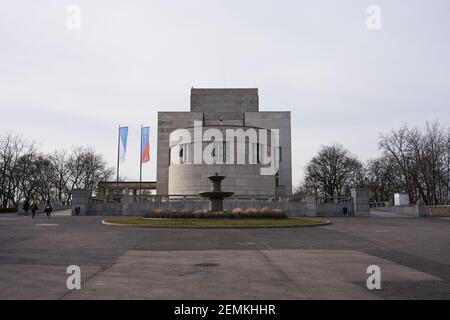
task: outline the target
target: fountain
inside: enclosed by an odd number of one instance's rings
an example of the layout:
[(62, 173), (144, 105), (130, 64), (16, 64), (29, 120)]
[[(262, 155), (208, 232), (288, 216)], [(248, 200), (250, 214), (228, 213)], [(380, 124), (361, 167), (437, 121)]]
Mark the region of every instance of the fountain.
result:
[(221, 187), (222, 181), (227, 177), (223, 176), (219, 176), (217, 172), (216, 174), (207, 178), (212, 182), (213, 186), (211, 191), (203, 192), (198, 193), (203, 197), (208, 198), (210, 202), (209, 211), (212, 212), (223, 212), (223, 199), (231, 196), (235, 193), (233, 192), (222, 191)]

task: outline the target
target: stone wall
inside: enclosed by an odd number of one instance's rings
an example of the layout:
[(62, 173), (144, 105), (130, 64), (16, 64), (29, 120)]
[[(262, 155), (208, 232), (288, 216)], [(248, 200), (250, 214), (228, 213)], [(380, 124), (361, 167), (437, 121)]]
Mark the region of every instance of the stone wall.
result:
[[(176, 131), (170, 135), (169, 146), (174, 149), (172, 156), (172, 162), (169, 166), (169, 181), (168, 194), (185, 195), (197, 194), (200, 192), (210, 190), (211, 186), (208, 176), (214, 175), (216, 173), (226, 176), (223, 185), (223, 190), (232, 191), (236, 195), (275, 195), (276, 191), (275, 179), (275, 175), (261, 175), (261, 168), (265, 166), (257, 162), (257, 149), (252, 149), (247, 141), (245, 141), (245, 134), (243, 134), (232, 144), (219, 143), (220, 150), (216, 161), (219, 162), (212, 165), (200, 164), (194, 164), (196, 158), (202, 159), (202, 150), (215, 140), (208, 141), (203, 138), (203, 133), (211, 127), (202, 127), (202, 134), (195, 135), (193, 127), (185, 130), (191, 134), (192, 142), (188, 148), (183, 149), (185, 157), (187, 155), (186, 163), (180, 164), (176, 161), (180, 146), (179, 137)], [(228, 130), (235, 130), (235, 127), (226, 126), (212, 127), (223, 135), (221, 136), (224, 140)], [(194, 142), (203, 147), (200, 154), (196, 153)], [(242, 127), (241, 127), (243, 133), (256, 128)], [(237, 160), (243, 158), (245, 162), (244, 164), (236, 164)], [(264, 147), (270, 149), (270, 139)], [(263, 144), (259, 143), (260, 149)], [(228, 161), (233, 163), (225, 163)]]
[(353, 206), (352, 202), (336, 202), (334, 203), (318, 203), (317, 206), (317, 216), (326, 216), (330, 217), (335, 216), (353, 216), (355, 215)]
[(157, 194), (168, 194), (169, 154), (169, 137), (170, 133), (179, 128), (192, 127), (195, 121), (203, 121), (203, 113), (193, 112), (158, 112), (158, 131), (157, 154)]
[[(100, 215), (111, 216), (126, 215), (139, 216), (156, 209), (175, 210), (208, 210), (209, 204), (208, 200), (195, 196), (147, 196), (143, 197), (123, 196), (120, 202), (114, 202), (90, 197), (87, 192), (83, 192), (75, 192), (76, 196), (73, 201), (72, 212), (73, 215)], [(302, 199), (282, 198), (276, 198), (272, 196), (250, 196), (246, 197), (235, 197), (224, 200), (224, 209), (229, 211), (235, 208), (247, 209), (250, 208), (260, 209), (266, 207), (272, 209), (281, 209), (287, 212), (289, 216), (341, 216), (346, 215), (350, 216), (354, 215), (352, 201), (329, 203), (322, 203), (314, 197), (307, 197)], [(347, 208), (347, 214), (344, 214), (343, 208)]]
[(412, 205), (408, 206), (395, 206), (381, 207), (373, 208), (378, 211), (379, 211), (395, 213), (407, 216), (416, 217), (421, 217), (425, 215), (425, 209), (423, 206), (419, 205)]
[(284, 195), (292, 195), (292, 169), (291, 146), (291, 112), (245, 112), (245, 125), (269, 129), (279, 129), (279, 144), (281, 148), (281, 158), (279, 172), (279, 183), (280, 187), (277, 194)]
[(123, 210), (123, 206), (121, 203), (107, 202), (92, 202), (89, 204), (89, 208), (88, 215), (94, 215), (115, 216), (119, 216), (123, 215), (124, 211)]
[(435, 217), (450, 217), (450, 205), (446, 205), (448, 206), (427, 206), (424, 208), (425, 214), (426, 216)]
[(202, 112), (205, 116), (205, 120), (208, 124), (209, 121), (219, 121), (220, 118), (223, 121), (243, 121), (245, 112), (257, 112), (259, 107), (258, 89), (191, 89), (191, 112)]
[(169, 177), (169, 194), (175, 194), (180, 195), (184, 194), (188, 195), (210, 190), (211, 188), (211, 183), (208, 179), (208, 176), (214, 175), (216, 172), (227, 177), (222, 184), (223, 191), (231, 191), (238, 195), (268, 195), (275, 196), (275, 178), (273, 175), (267, 176), (260, 175), (260, 165), (194, 165), (190, 165), (174, 165), (170, 166)]
[[(286, 196), (292, 194), (292, 170), (291, 147), (291, 112), (259, 112), (258, 89), (191, 89), (191, 112), (158, 112), (157, 179), (157, 194), (186, 193), (182, 189), (187, 189), (185, 181), (177, 181), (177, 172), (171, 173), (173, 179), (169, 179), (169, 173), (172, 168), (169, 167), (169, 135), (177, 129), (193, 127), (195, 121), (203, 121), (204, 126), (210, 125), (219, 127), (229, 125), (240, 127), (253, 127), (279, 130), (280, 136), (281, 156), (280, 169), (278, 177), (266, 178), (247, 177), (239, 172), (235, 173), (235, 185), (239, 185), (238, 180), (243, 181), (247, 178), (247, 192), (241, 192), (241, 187), (237, 193), (258, 194), (263, 193), (267, 189), (272, 189), (277, 180), (278, 186), (275, 191), (276, 195)], [(201, 169), (194, 168), (193, 177), (198, 176), (199, 172), (207, 171), (208, 166), (204, 165)], [(183, 171), (190, 170), (185, 168), (174, 168), (174, 171)], [(275, 192), (267, 190), (268, 195)], [(233, 165), (226, 165), (223, 167), (230, 167)], [(190, 183), (195, 186), (195, 181)], [(253, 192), (253, 187), (258, 188)], [(241, 186), (245, 188), (244, 182)]]
[(363, 216), (367, 217), (370, 216), (370, 194), (369, 189), (365, 187), (360, 187), (362, 188), (355, 188), (351, 189), (351, 194), (353, 201), (353, 209), (355, 216)]

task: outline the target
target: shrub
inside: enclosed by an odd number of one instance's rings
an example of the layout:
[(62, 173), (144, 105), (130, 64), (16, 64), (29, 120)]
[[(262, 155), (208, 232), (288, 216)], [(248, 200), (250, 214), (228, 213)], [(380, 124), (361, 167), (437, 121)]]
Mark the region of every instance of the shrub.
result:
[(194, 217), (197, 218), (205, 218), (206, 213), (207, 215), (207, 210), (198, 210), (194, 211)]
[(146, 218), (166, 218), (169, 216), (169, 212), (163, 209), (155, 209), (148, 213), (145, 213), (144, 216)]
[(144, 218), (159, 218), (155, 215), (157, 214), (152, 214), (151, 212), (148, 212), (144, 213)]
[(287, 218), (287, 214), (283, 211), (279, 209), (270, 209), (265, 207), (261, 209), (257, 210), (253, 208), (249, 208), (245, 210), (240, 208), (236, 208), (231, 211), (219, 212), (210, 212), (206, 210), (197, 210), (193, 211), (187, 210), (174, 210), (156, 209), (144, 214), (144, 218), (161, 218), (184, 219), (191, 219), (218, 218), (216, 219), (225, 218), (249, 218), (247, 219), (263, 218), (276, 219)]
[(287, 213), (280, 209), (274, 209), (271, 211), (271, 215), (275, 218), (288, 218)]
[(257, 216), (257, 210), (253, 208), (249, 208), (244, 211), (244, 217), (249, 218), (256, 218)]
[(185, 214), (185, 218), (190, 219), (195, 218), (195, 216), (194, 212), (189, 211), (191, 212), (186, 212)]
[(179, 212), (178, 211), (177, 218), (189, 218), (191, 216), (192, 212), (192, 211), (185, 209), (184, 209)]
[(180, 211), (175, 211), (173, 212), (169, 212), (168, 217), (169, 218), (184, 218), (184, 213)]
[(243, 209), (239, 208), (234, 208), (231, 212), (232, 215), (241, 216), (244, 211)]

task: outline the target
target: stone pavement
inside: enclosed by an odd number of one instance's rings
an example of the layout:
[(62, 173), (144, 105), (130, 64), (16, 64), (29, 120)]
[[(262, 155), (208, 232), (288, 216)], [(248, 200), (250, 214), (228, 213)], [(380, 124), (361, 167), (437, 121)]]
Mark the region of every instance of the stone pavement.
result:
[[(60, 215), (48, 219), (40, 215), (35, 218), (1, 214), (0, 219), (0, 299), (265, 299), (450, 299), (450, 220), (435, 218), (412, 219), (398, 218), (332, 218), (333, 225), (310, 228), (266, 229), (149, 229), (110, 227), (101, 225), (102, 217), (75, 217)], [(66, 268), (70, 265), (80, 265), (82, 276), (82, 290), (69, 291), (66, 286)], [(381, 267), (382, 288), (379, 292), (366, 289), (367, 267), (374, 264)]]

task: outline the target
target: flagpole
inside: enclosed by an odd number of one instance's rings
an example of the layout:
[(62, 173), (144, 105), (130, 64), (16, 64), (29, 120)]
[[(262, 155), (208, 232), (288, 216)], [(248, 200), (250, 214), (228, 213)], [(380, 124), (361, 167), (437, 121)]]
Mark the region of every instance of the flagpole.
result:
[(116, 183), (117, 193), (119, 190), (119, 176), (120, 158), (120, 131), (121, 127), (119, 124), (118, 137), (118, 144), (117, 161), (117, 169), (116, 173), (117, 173), (116, 179)]
[(143, 136), (142, 131), (143, 127), (141, 124), (141, 128), (140, 133), (141, 134), (140, 141), (140, 154), (139, 158), (140, 164), (140, 172), (139, 189), (139, 194), (142, 195), (142, 157), (143, 149), (142, 151)]

